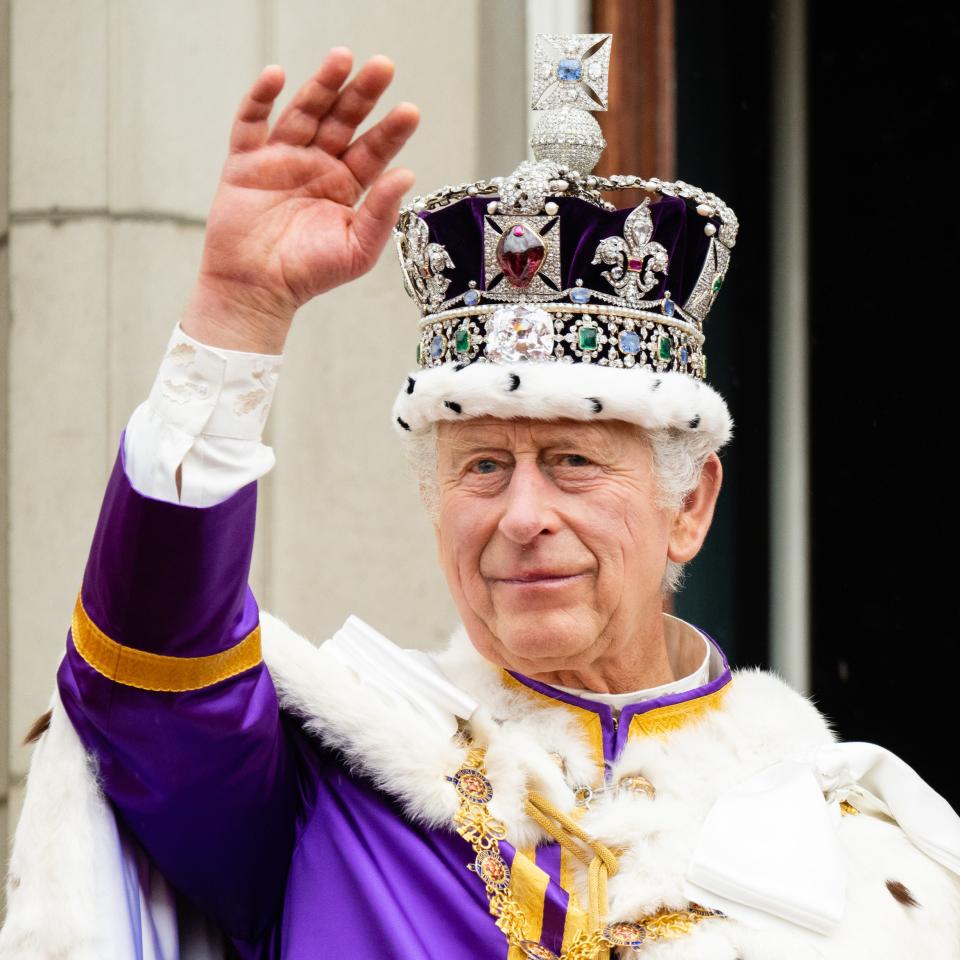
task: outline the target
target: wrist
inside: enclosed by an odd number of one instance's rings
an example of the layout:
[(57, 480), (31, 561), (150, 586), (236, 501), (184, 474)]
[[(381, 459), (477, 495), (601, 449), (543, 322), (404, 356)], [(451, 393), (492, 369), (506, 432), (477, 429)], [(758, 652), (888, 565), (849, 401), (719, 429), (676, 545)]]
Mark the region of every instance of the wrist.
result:
[(294, 310), (268, 303), (262, 292), (252, 288), (237, 290), (230, 286), (201, 276), (187, 305), (180, 323), (181, 328), (191, 337), (204, 344), (229, 350), (263, 354), (282, 355), (286, 338), (293, 320)]

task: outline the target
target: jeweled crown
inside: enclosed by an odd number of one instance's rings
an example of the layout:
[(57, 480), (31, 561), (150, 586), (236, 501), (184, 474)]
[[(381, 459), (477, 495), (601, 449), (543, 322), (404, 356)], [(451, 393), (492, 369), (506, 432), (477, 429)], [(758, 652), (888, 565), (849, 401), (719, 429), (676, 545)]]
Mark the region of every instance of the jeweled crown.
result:
[[(416, 363), (423, 369), (453, 363), (548, 360), (685, 372), (701, 380), (706, 374), (703, 325), (726, 275), (739, 224), (733, 212), (717, 196), (686, 183), (627, 175), (601, 177), (591, 174), (606, 144), (592, 111), (607, 109), (611, 34), (537, 36), (531, 107), (542, 112), (530, 140), (535, 159), (522, 162), (510, 175), (442, 188), (403, 207), (394, 232), (406, 290), (422, 309)], [(641, 189), (658, 197), (621, 210), (602, 198), (602, 191)]]

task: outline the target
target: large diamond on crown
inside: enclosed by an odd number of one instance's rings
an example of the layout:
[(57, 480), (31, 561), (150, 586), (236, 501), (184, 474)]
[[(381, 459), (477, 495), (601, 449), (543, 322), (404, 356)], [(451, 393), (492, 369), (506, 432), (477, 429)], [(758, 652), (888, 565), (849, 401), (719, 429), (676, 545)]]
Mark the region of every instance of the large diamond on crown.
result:
[(488, 325), (486, 355), (489, 360), (501, 363), (510, 363), (525, 360), (541, 361), (551, 358), (554, 348), (554, 330), (550, 314), (538, 307), (524, 304), (516, 304), (498, 309), (493, 315)]

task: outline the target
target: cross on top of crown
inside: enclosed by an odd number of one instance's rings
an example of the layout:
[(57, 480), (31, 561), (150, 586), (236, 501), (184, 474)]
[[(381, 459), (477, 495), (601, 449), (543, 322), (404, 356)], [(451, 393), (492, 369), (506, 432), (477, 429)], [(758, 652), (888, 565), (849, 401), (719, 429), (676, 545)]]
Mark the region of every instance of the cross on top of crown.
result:
[(608, 85), (609, 63), (612, 34), (538, 34), (535, 41), (531, 106), (534, 111), (570, 107), (593, 111), (606, 110), (608, 105)]

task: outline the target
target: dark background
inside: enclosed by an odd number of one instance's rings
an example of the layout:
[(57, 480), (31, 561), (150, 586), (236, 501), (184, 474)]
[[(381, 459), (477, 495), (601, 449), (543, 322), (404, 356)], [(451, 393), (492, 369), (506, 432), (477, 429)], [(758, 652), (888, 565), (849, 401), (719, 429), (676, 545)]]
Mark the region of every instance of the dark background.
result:
[[(808, 6), (809, 218), (809, 344), (813, 698), (844, 739), (877, 742), (899, 754), (954, 805), (960, 808), (960, 779), (951, 742), (960, 661), (956, 651), (952, 463), (956, 421), (952, 285), (958, 281), (956, 190), (957, 53), (960, 30), (956, 9), (912, 4), (893, 18), (870, 6), (815, 3)], [(714, 529), (677, 605), (679, 614), (712, 632), (737, 665), (769, 665), (769, 414), (771, 183), (772, 44), (775, 13), (766, 3), (725, 6), (676, 0), (678, 176), (721, 195), (737, 213), (742, 225), (727, 282), (707, 325), (711, 380), (727, 398), (737, 426), (734, 441), (723, 456), (727, 479)]]
[(677, 177), (719, 195), (736, 213), (741, 225), (727, 280), (705, 325), (710, 381), (726, 399), (734, 420), (734, 438), (722, 454), (725, 482), (711, 531), (700, 555), (688, 566), (687, 585), (677, 598), (677, 613), (712, 634), (736, 665), (768, 665), (769, 609), (769, 507), (768, 484), (769, 441), (768, 360), (770, 353), (769, 297), (772, 23), (767, 6), (757, 4), (758, 15), (732, 18), (723, 6), (675, 0), (676, 61)]

